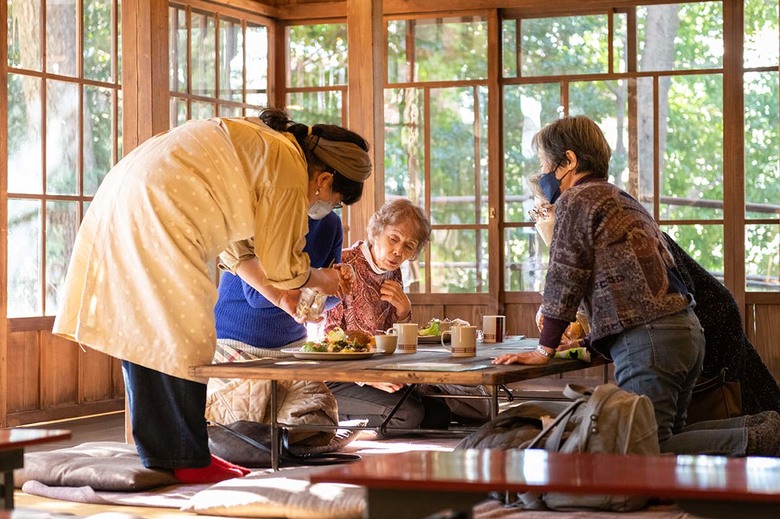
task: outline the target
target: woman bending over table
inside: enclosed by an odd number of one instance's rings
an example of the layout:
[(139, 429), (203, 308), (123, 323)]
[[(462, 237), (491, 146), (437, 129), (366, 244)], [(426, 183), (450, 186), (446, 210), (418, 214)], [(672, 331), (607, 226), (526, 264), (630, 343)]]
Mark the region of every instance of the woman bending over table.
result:
[[(181, 482), (213, 482), (243, 475), (246, 471), (210, 455), (205, 417), (206, 381), (189, 375), (189, 367), (211, 363), (216, 343), (214, 313), (217, 290), (208, 268), (220, 253), (226, 268), (257, 289), (269, 284), (280, 289), (315, 288), (332, 296), (346, 289), (337, 269), (313, 269), (304, 248), (308, 224), (306, 213), (316, 207), (355, 203), (361, 196), (364, 182), (372, 172), (367, 143), (362, 137), (341, 127), (321, 124), (310, 127), (292, 122), (281, 110), (265, 109), (259, 118), (220, 118), (192, 121), (148, 140), (124, 157), (106, 176), (92, 201), (77, 235), (53, 332), (121, 359), (136, 449), (144, 466), (171, 470)], [(278, 302), (291, 314), (297, 300)], [(253, 238), (252, 248), (245, 240)]]
[(614, 361), (616, 382), (622, 389), (647, 396), (653, 401), (661, 450), (667, 452), (736, 455), (780, 455), (780, 417), (773, 410), (753, 416), (697, 423), (685, 429), (686, 413), (694, 384), (702, 368), (705, 340), (701, 325), (693, 310), (694, 300), (681, 278), (663, 234), (652, 217), (637, 200), (608, 181), (608, 168), (611, 151), (600, 128), (586, 116), (562, 118), (543, 128), (533, 139), (543, 173), (538, 182), (549, 202), (554, 205), (554, 225), (543, 299), (544, 325), (536, 351), (502, 355), (494, 360), (495, 364), (544, 364), (549, 362), (567, 326), (575, 320), (577, 310), (581, 303), (587, 314), (591, 333), (591, 347)]

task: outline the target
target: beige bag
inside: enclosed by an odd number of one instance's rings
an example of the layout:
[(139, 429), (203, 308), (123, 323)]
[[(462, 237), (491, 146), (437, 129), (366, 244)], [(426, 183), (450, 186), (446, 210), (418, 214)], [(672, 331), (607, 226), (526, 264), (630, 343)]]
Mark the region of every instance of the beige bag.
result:
[[(599, 453), (645, 455), (659, 456), (660, 451), (653, 405), (649, 398), (625, 391), (613, 384), (603, 384), (589, 390), (580, 386), (568, 385), (563, 394), (574, 401), (556, 416), (530, 443), (527, 448), (542, 448), (549, 451), (567, 453)], [(538, 509), (546, 507), (555, 510), (599, 509), (623, 512), (635, 511), (644, 507), (648, 498), (636, 496), (579, 495), (550, 492), (542, 495), (528, 492), (519, 496), (525, 508)]]

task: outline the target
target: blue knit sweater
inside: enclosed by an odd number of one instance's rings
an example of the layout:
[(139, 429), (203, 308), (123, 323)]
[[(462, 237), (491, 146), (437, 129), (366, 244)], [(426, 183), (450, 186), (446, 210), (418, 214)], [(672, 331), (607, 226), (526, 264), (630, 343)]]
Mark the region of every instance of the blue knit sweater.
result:
[[(221, 276), (219, 287), (219, 296), (215, 309), (217, 338), (233, 339), (260, 348), (278, 348), (306, 337), (307, 331), (304, 325), (297, 322), (283, 310), (275, 306), (238, 276), (225, 272)], [(343, 235), (341, 220), (336, 213), (332, 212), (321, 220), (309, 219), (309, 229), (304, 250), (309, 254), (312, 268), (327, 267), (333, 262), (340, 263)], [(335, 297), (329, 297), (325, 309), (333, 307), (339, 300)]]

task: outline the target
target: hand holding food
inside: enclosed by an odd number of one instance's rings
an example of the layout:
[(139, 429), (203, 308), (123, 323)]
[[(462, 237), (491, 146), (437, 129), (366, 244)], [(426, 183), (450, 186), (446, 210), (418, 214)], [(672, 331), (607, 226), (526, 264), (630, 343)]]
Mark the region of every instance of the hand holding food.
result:
[(351, 292), (355, 278), (355, 271), (351, 264), (338, 264), (333, 267), (339, 272), (340, 278), (338, 296), (342, 298)]

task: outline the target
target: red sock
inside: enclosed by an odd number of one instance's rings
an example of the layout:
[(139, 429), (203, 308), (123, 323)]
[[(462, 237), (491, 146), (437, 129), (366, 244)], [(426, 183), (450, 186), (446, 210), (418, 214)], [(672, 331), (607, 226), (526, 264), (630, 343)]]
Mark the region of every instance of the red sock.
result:
[(245, 467), (235, 464), (216, 456), (212, 454), (211, 456), (212, 460), (212, 463), (218, 466), (224, 467), (232, 469), (238, 469), (243, 475), (247, 475), (252, 471)]
[(240, 470), (219, 465), (212, 459), (210, 464), (206, 467), (196, 468), (184, 468), (174, 469), (174, 475), (181, 483), (214, 483), (225, 480), (234, 478), (243, 477), (245, 474)]

